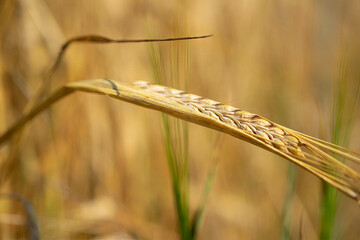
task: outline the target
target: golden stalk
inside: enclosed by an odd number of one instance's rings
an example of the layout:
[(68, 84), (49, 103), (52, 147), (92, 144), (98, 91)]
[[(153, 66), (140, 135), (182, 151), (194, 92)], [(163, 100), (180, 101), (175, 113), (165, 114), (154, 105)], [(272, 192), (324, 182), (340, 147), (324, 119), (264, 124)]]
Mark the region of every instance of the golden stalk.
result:
[(360, 174), (330, 155), (331, 152), (360, 164), (360, 158), (359, 154), (324, 141), (303, 134), (277, 124), (259, 115), (247, 112), (234, 107), (179, 90), (142, 81), (131, 84), (122, 83), (106, 79), (95, 79), (70, 83), (51, 94), (48, 98), (19, 120), (0, 137), (0, 146), (36, 115), (60, 99), (75, 91), (83, 91), (107, 95), (114, 98), (163, 112), (184, 120), (223, 132), (277, 154), (297, 164), (343, 192), (360, 203)]

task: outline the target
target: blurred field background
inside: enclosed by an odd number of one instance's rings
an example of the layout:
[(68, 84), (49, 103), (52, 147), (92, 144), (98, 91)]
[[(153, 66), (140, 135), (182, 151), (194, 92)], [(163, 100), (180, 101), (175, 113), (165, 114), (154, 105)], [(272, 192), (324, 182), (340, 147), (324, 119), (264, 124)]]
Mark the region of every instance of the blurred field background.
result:
[[(0, 133), (19, 118), (25, 105), (34, 94), (54, 61), (62, 43), (74, 35), (97, 34), (119, 39), (149, 38), (149, 18), (154, 24), (157, 37), (173, 37), (173, 23), (177, 22), (190, 35), (214, 34), (213, 38), (190, 41), (190, 71), (188, 91), (256, 113), (290, 128), (327, 141), (331, 140), (335, 80), (348, 83), (348, 87), (360, 80), (360, 3), (354, 0), (344, 1), (301, 1), (195, 0), (191, 1), (157, 0), (90, 1), (2, 0), (0, 4)], [(35, 119), (28, 127), (19, 152), (18, 162), (11, 178), (0, 186), (1, 193), (10, 192), (20, 194), (34, 206), (42, 239), (179, 239), (176, 215), (161, 128), (161, 114), (123, 102), (97, 95), (78, 93), (58, 103)], [(203, 224), (199, 231), (199, 239), (279, 239), (282, 231), (287, 187), (294, 190), (292, 205), (286, 211), (291, 226), (290, 239), (317, 239), (319, 235), (321, 191), (321, 180), (298, 168), (293, 185), (288, 185), (289, 162), (263, 150), (235, 138), (189, 123), (190, 189), (190, 206), (194, 209), (199, 202), (206, 177), (215, 159), (219, 161), (218, 171), (206, 207)], [(53, 79), (52, 90), (71, 81), (104, 77), (124, 82), (132, 82), (137, 80), (154, 81), (149, 56), (149, 44), (80, 44), (71, 46)], [(0, 199), (0, 236), (4, 239), (22, 239), (26, 237), (26, 218), (22, 205), (7, 199)], [(357, 203), (341, 194), (335, 229), (336, 239), (359, 239), (360, 210)], [(358, 110), (349, 142), (350, 149), (360, 153), (360, 116)], [(6, 145), (0, 149), (0, 165), (6, 160), (10, 148)], [(165, 50), (171, 43), (159, 43)]]

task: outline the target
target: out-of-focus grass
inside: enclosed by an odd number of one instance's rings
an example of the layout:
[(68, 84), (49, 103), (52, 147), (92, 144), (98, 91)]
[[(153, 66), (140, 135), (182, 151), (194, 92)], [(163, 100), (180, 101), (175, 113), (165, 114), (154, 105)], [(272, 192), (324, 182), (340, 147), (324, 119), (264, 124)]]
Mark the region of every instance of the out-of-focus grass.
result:
[[(0, 194), (0, 199), (1, 201), (5, 199), (6, 200), (19, 201), (23, 206), (25, 210), (26, 214), (26, 221), (27, 231), (26, 238), (32, 240), (39, 240), (40, 238), (39, 230), (38, 226), (38, 222), (35, 211), (34, 210), (31, 204), (24, 198), (20, 195), (14, 194)], [(20, 215), (17, 216), (21, 219)]]
[(291, 235), (291, 222), (292, 210), (294, 195), (296, 193), (295, 188), (297, 173), (297, 166), (294, 164), (290, 163), (289, 166), (287, 182), (286, 195), (285, 195), (283, 211), (281, 239), (283, 240), (290, 239)]

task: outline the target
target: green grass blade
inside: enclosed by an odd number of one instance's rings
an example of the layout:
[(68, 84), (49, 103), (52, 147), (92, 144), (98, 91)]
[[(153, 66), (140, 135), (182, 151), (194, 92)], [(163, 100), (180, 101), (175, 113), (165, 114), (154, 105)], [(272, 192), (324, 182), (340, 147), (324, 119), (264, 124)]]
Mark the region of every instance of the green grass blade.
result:
[[(188, 186), (189, 182), (188, 149), (188, 135), (187, 124), (181, 120), (172, 118), (162, 113), (162, 118), (164, 133), (164, 139), (172, 185), (172, 189), (174, 197), (176, 208), (181, 239), (191, 239), (191, 233), (189, 221), (189, 205)], [(170, 50), (166, 56), (166, 49), (159, 46), (159, 45), (155, 43), (150, 45), (149, 53), (152, 70), (155, 82), (162, 85), (169, 85), (179, 87), (187, 81), (187, 72), (185, 73), (180, 69), (184, 66), (187, 70), (186, 62), (182, 62), (184, 52), (180, 51), (180, 43), (170, 44)], [(157, 28), (153, 27), (155, 23), (149, 22), (148, 31), (151, 36), (155, 34), (149, 31), (157, 31)], [(188, 48), (185, 48), (185, 52), (188, 53)], [(170, 69), (167, 75), (166, 69)]]
[(213, 166), (207, 177), (202, 195), (201, 201), (195, 213), (191, 226), (191, 235), (192, 239), (196, 239), (198, 230), (200, 227), (203, 219), (204, 211), (208, 198), (211, 189), (215, 178), (217, 167), (217, 165), (213, 165)]
[[(346, 65), (342, 61), (339, 65), (338, 75), (334, 82), (333, 112), (332, 137), (332, 143), (336, 145), (348, 146), (351, 132), (354, 122), (359, 103), (359, 95), (360, 83), (358, 80), (348, 79)], [(336, 216), (338, 203), (339, 199), (338, 192), (335, 188), (328, 184), (324, 183), (323, 186), (323, 195), (321, 209), (321, 220), (320, 239), (327, 240), (334, 239), (336, 223)], [(342, 161), (344, 160), (341, 156), (337, 158)]]
[(294, 196), (295, 192), (295, 186), (297, 175), (297, 166), (294, 164), (290, 163), (288, 172), (287, 185), (286, 191), (285, 202), (283, 208), (282, 224), (281, 239), (284, 240), (291, 239), (291, 217), (293, 201)]

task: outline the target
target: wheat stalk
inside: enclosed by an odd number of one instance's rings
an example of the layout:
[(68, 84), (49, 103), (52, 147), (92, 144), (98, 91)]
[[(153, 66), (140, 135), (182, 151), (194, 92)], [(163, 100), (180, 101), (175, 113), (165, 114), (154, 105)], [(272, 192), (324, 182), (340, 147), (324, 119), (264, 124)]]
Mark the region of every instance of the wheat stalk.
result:
[(351, 151), (321, 140), (303, 134), (277, 124), (257, 114), (247, 112), (234, 107), (179, 90), (142, 81), (131, 84), (122, 83), (106, 79), (96, 79), (70, 83), (51, 94), (48, 98), (23, 117), (3, 134), (0, 138), (0, 146), (6, 141), (18, 130), (39, 113), (60, 99), (75, 91), (82, 91), (108, 95), (108, 96), (142, 106), (160, 111), (182, 119), (191, 122), (226, 133), (279, 155), (297, 164), (343, 192), (360, 203), (360, 174), (333, 157), (328, 153), (333, 153), (360, 164), (360, 155)]

